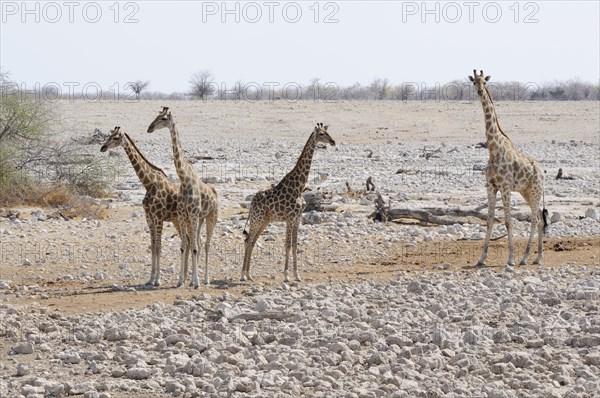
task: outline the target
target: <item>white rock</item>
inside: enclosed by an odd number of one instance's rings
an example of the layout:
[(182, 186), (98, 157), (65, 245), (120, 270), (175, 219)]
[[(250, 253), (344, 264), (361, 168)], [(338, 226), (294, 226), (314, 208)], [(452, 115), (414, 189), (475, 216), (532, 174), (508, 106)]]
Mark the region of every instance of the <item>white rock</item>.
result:
[(255, 310), (258, 312), (263, 312), (268, 311), (271, 307), (271, 305), (269, 301), (265, 299), (261, 299), (259, 300), (258, 300), (255, 306)]
[(31, 342), (23, 342), (16, 345), (11, 350), (17, 354), (31, 354), (34, 352), (34, 348)]
[(151, 375), (152, 373), (150, 369), (148, 368), (136, 367), (127, 370), (125, 376), (126, 378), (136, 380), (148, 379)]
[(588, 218), (592, 218), (590, 219), (597, 220), (598, 218), (597, 213), (595, 208), (588, 208), (585, 213), (585, 217)]

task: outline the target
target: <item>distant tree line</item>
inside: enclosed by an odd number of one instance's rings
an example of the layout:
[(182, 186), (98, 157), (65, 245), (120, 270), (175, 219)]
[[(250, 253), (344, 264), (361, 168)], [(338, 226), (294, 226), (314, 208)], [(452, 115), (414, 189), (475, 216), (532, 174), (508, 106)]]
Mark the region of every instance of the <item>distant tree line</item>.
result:
[[(291, 101), (304, 100), (337, 101), (342, 100), (382, 100), (419, 101), (469, 101), (476, 98), (472, 84), (466, 78), (445, 83), (428, 84), (421, 82), (405, 82), (398, 84), (391, 83), (388, 79), (376, 78), (368, 85), (357, 83), (345, 87), (334, 82), (324, 82), (316, 78), (305, 84), (292, 82), (282, 83), (237, 82), (228, 84), (217, 81), (209, 71), (203, 70), (192, 75), (189, 80), (190, 88), (188, 92), (167, 94), (150, 91), (139, 97), (145, 99), (189, 99), (235, 101), (250, 101), (283, 100)], [(526, 83), (513, 81), (495, 82), (491, 81), (488, 85), (495, 100), (504, 101), (561, 101), (600, 100), (600, 85), (582, 81), (578, 79), (541, 83), (530, 82)]]
[[(290, 101), (306, 100), (329, 101), (349, 100), (402, 101), (474, 101), (477, 97), (471, 83), (466, 79), (440, 83), (409, 82), (393, 83), (383, 78), (375, 78), (368, 84), (355, 83), (351, 85), (341, 85), (334, 82), (326, 82), (316, 78), (307, 83), (287, 82), (250, 82), (239, 81), (232, 83), (218, 82), (210, 71), (203, 70), (193, 74), (188, 80), (189, 88), (187, 92), (174, 92), (170, 94), (147, 90), (151, 82), (142, 80), (134, 80), (125, 84), (122, 91), (118, 92), (112, 87), (103, 91), (93, 90), (87, 96), (80, 92), (69, 96), (50, 84), (38, 89), (32, 93), (47, 100), (70, 98), (93, 100), (178, 100), (255, 101), (283, 100)], [(496, 82), (492, 80), (488, 85), (494, 99), (500, 101), (559, 101), (600, 100), (600, 84), (571, 79), (572, 80), (539, 83), (535, 82), (500, 81)]]

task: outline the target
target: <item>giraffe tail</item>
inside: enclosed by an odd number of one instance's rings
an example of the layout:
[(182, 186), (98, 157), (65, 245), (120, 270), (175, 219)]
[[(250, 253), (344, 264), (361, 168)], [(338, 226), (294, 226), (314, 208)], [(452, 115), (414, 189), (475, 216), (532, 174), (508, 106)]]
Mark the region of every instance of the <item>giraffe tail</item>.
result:
[(548, 219), (548, 211), (544, 206), (542, 211), (543, 227), (543, 234), (546, 235), (548, 230), (548, 224), (549, 226)]
[(249, 216), (244, 226), (243, 233), (243, 235), (248, 236), (248, 231), (246, 229), (249, 219)]

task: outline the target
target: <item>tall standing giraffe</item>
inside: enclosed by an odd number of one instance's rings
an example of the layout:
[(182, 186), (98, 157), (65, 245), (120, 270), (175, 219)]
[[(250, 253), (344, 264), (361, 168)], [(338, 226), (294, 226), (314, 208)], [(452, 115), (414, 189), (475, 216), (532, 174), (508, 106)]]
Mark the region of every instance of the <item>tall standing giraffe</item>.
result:
[(175, 167), (181, 183), (179, 190), (177, 204), (177, 212), (182, 233), (180, 278), (177, 287), (182, 286), (187, 275), (190, 247), (192, 254), (192, 274), (190, 286), (198, 289), (198, 250), (201, 239), (200, 233), (203, 222), (206, 218), (205, 263), (205, 284), (210, 284), (208, 262), (210, 243), (217, 220), (218, 214), (218, 201), (216, 191), (202, 182), (194, 168), (184, 157), (177, 128), (172, 115), (168, 107), (163, 107), (159, 114), (148, 128), (148, 133), (167, 127), (170, 131)]
[(514, 252), (512, 232), (510, 192), (519, 192), (530, 207), (532, 212), (531, 217), (531, 228), (527, 246), (519, 265), (526, 265), (536, 227), (538, 231), (538, 255), (533, 264), (540, 264), (543, 256), (543, 237), (547, 224), (547, 211), (543, 204), (540, 212), (540, 202), (543, 198), (544, 180), (544, 174), (540, 164), (536, 159), (518, 150), (507, 135), (500, 128), (492, 97), (486, 85), (491, 76), (484, 76), (482, 70), (478, 76), (475, 69), (470, 77), (481, 100), (485, 121), (487, 146), (489, 153), (489, 160), (485, 170), (488, 202), (487, 231), (482, 254), (476, 266), (483, 266), (488, 252), (493, 224), (497, 191), (501, 192), (508, 238), (509, 251), (508, 265), (514, 265)]
[(177, 201), (178, 187), (169, 181), (163, 170), (149, 162), (138, 149), (135, 144), (127, 134), (121, 131), (118, 125), (110, 133), (108, 138), (101, 148), (100, 152), (105, 152), (109, 149), (121, 146), (126, 153), (140, 181), (146, 190), (146, 194), (142, 202), (147, 223), (150, 229), (151, 241), (152, 264), (151, 275), (146, 285), (160, 286), (160, 262), (163, 221), (172, 221), (180, 237), (181, 235), (177, 212)]
[(335, 142), (327, 132), (328, 126), (318, 123), (308, 140), (294, 168), (275, 186), (267, 190), (258, 192), (252, 200), (248, 217), (249, 229), (246, 233), (244, 260), (241, 276), (241, 280), (252, 280), (250, 273), (250, 262), (253, 249), (258, 238), (270, 222), (277, 221), (283, 221), (287, 222), (286, 231), (284, 281), (289, 282), (288, 269), (290, 248), (292, 251), (294, 276), (296, 281), (301, 281), (297, 268), (297, 235), (302, 212), (305, 206), (302, 195), (308, 179), (313, 156), (317, 143), (322, 142), (335, 146)]

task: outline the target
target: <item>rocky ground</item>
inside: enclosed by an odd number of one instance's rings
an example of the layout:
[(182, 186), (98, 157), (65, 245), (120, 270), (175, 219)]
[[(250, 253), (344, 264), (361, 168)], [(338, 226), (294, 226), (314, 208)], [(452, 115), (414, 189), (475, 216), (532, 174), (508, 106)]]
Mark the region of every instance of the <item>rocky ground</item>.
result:
[[(487, 202), (481, 169), (487, 160), (487, 150), (476, 145), (484, 140), (482, 111), (479, 103), (228, 103), (177, 102), (170, 104), (189, 158), (206, 181), (218, 190), (221, 209), (209, 266), (212, 284), (196, 290), (173, 288), (178, 274), (179, 239), (169, 224), (163, 236), (162, 288), (145, 288), (150, 269), (149, 241), (141, 203), (144, 192), (121, 149), (100, 155), (98, 143), (86, 146), (104, 162), (100, 169), (114, 180), (115, 196), (100, 202), (108, 210), (106, 219), (54, 218), (50, 209), (0, 209), (0, 396), (243, 396), (592, 397), (600, 395), (600, 266), (600, 158), (599, 103), (498, 103), (498, 113), (504, 129), (521, 149), (539, 159), (547, 173), (545, 199), (552, 221), (544, 241), (544, 266), (505, 267), (507, 252), (504, 226), (497, 222), (486, 269), (475, 269), (485, 230), (482, 219), (464, 217), (449, 225), (425, 226), (407, 218), (398, 223), (376, 223), (369, 219), (377, 195), (365, 192), (364, 183), (370, 175), (387, 204), (404, 209), (444, 208), (474, 210)], [(251, 195), (277, 181), (291, 169), (315, 122), (328, 122), (337, 147), (316, 151), (306, 199), (321, 197), (326, 211), (305, 212), (299, 235), (299, 267), (304, 283), (282, 284), (284, 225), (271, 225), (258, 243), (253, 260), (254, 282), (238, 283), (243, 253), (243, 228)], [(105, 132), (117, 124), (130, 134), (147, 157), (175, 179), (167, 130), (146, 135), (145, 130), (163, 104), (147, 101), (139, 103), (59, 103), (65, 122), (58, 135), (68, 139), (90, 136), (96, 127)], [(517, 258), (522, 254), (528, 232), (527, 207), (520, 196), (513, 193)], [(554, 179), (560, 167), (569, 179)]]

